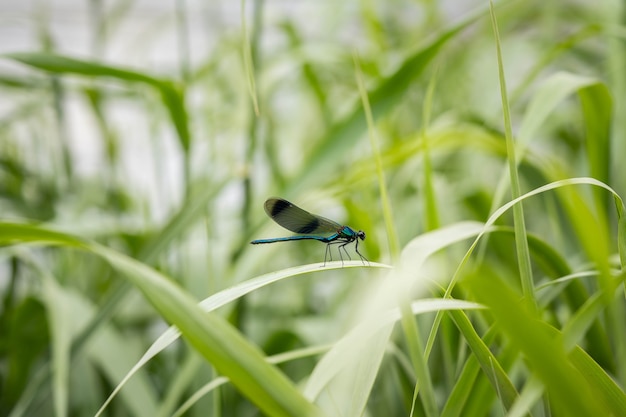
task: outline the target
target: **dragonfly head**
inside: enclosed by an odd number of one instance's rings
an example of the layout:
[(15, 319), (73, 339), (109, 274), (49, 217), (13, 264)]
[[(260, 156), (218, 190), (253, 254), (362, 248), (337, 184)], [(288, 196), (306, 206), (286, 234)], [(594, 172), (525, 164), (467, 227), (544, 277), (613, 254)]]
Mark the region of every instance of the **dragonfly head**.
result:
[(364, 232), (361, 230), (360, 229), (357, 233), (357, 237), (361, 239), (361, 240), (365, 240), (366, 236), (365, 232)]

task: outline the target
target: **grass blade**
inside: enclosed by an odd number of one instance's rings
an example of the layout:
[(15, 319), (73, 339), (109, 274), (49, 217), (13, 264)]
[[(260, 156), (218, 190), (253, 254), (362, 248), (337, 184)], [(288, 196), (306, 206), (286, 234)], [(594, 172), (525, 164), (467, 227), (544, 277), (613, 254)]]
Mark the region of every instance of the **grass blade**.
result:
[[(520, 297), (509, 288), (497, 277), (484, 274), (472, 278), (471, 287), (478, 300), (486, 304), (491, 310), (499, 330), (521, 349), (532, 368), (532, 372), (540, 378), (548, 391), (556, 409), (565, 415), (589, 416), (608, 415), (616, 410), (611, 410), (606, 402), (598, 400), (597, 394), (600, 388), (588, 383), (578, 369), (569, 361), (559, 332), (543, 323), (533, 309), (529, 309), (528, 305), (519, 301)], [(574, 391), (580, 395), (571, 395)]]
[[(507, 160), (509, 168), (509, 178), (511, 182), (511, 187), (512, 199), (518, 198), (521, 194), (519, 180), (517, 170), (517, 166), (510, 114), (501, 48), (497, 21), (492, 0), (490, 0), (490, 13), (495, 40), (498, 64), (500, 87), (504, 120), (505, 133), (505, 137), (507, 148)], [(513, 207), (516, 246), (517, 256), (518, 260), (521, 284), (526, 301), (531, 305), (536, 305), (529, 249), (523, 209), (521, 202)]]
[(150, 76), (140, 72), (128, 69), (107, 65), (97, 62), (77, 59), (49, 53), (9, 53), (2, 56), (41, 70), (59, 74), (70, 74), (94, 77), (110, 77), (124, 82), (141, 83), (151, 86), (158, 91), (176, 129), (181, 147), (187, 155), (191, 140), (188, 125), (188, 118), (184, 100), (184, 92), (171, 81)]
[[(447, 43), (484, 14), (484, 9), (481, 9), (440, 34), (432, 41), (407, 57), (393, 74), (381, 80), (378, 86), (367, 92), (371, 108), (373, 120), (377, 121), (397, 104), (413, 81), (419, 77), (430, 63)], [(328, 172), (334, 172), (336, 165), (343, 163), (344, 156), (367, 130), (367, 122), (359, 104), (355, 103), (353, 112), (330, 128), (329, 132), (318, 143), (311, 156), (306, 168), (293, 180), (294, 188), (307, 190)], [(288, 189), (287, 193), (294, 192)]]
[(222, 319), (211, 313), (206, 313), (199, 309), (193, 299), (161, 274), (145, 265), (122, 254), (96, 244), (61, 233), (34, 226), (4, 223), (0, 225), (0, 241), (15, 243), (39, 241), (61, 245), (74, 246), (91, 252), (105, 259), (132, 282), (165, 319), (178, 327), (187, 340), (222, 374), (228, 376), (234, 385), (266, 414), (274, 416), (310, 416), (319, 414), (315, 406), (308, 402), (286, 377), (275, 368), (267, 363), (259, 349), (248, 342), (233, 328)]

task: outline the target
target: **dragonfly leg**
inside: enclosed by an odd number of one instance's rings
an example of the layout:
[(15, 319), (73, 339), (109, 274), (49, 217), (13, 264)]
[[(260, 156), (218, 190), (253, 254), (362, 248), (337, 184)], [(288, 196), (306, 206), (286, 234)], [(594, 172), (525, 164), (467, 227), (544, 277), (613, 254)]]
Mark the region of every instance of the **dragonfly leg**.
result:
[(338, 246), (338, 253), (339, 253), (342, 265), (342, 269), (344, 265), (344, 261), (341, 251), (342, 246), (343, 248), (343, 244)]
[(355, 249), (356, 253), (358, 254), (361, 259), (364, 265), (367, 261), (368, 266), (369, 265), (369, 261), (359, 252), (358, 247), (358, 239), (356, 240)]
[[(328, 257), (332, 263), (332, 250), (331, 245), (335, 245), (337, 244), (341, 245), (339, 247), (343, 246), (344, 242), (343, 240), (333, 240), (327, 243), (325, 258), (325, 264)], [(343, 266), (343, 257), (340, 249), (339, 252), (340, 257)], [(345, 252), (345, 247), (344, 250)]]
[[(338, 252), (343, 266), (344, 262), (343, 253), (345, 253), (348, 259), (351, 260), (351, 257), (349, 253), (346, 248), (346, 244), (347, 245), (353, 241), (347, 240), (334, 240), (327, 243), (325, 255), (324, 266), (329, 258), (332, 263), (332, 250), (331, 245), (338, 244)], [(357, 243), (357, 248), (356, 252), (364, 263), (369, 261), (358, 251), (358, 241)]]
[[(346, 245), (350, 243), (349, 241), (347, 242), (345, 242), (340, 245), (339, 244), (338, 250), (341, 257), (341, 250), (343, 249), (344, 252), (347, 256), (350, 261), (351, 259), (351, 258), (348, 252), (347, 253)], [(343, 257), (342, 260), (343, 261)], [(343, 262), (342, 263), (343, 266)]]
[(327, 257), (330, 258), (330, 262), (332, 262), (332, 252), (330, 247), (333, 242), (331, 242), (327, 244), (325, 252), (325, 255), (323, 267), (325, 267), (327, 261)]
[[(326, 258), (328, 257), (330, 262), (332, 262), (332, 250), (331, 245), (340, 244), (344, 242), (340, 240), (334, 240), (327, 243), (326, 251), (325, 256), (325, 261), (324, 266), (326, 262)], [(342, 261), (343, 263), (343, 258), (340, 251), (339, 252)]]

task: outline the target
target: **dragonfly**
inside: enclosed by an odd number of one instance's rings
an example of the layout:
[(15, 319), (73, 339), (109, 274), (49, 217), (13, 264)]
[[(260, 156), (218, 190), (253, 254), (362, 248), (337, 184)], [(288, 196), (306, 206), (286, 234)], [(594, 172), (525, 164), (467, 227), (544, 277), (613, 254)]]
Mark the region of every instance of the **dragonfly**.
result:
[(331, 245), (337, 244), (340, 257), (343, 265), (342, 249), (349, 259), (351, 259), (345, 246), (355, 241), (355, 251), (364, 263), (368, 260), (359, 252), (358, 247), (359, 240), (365, 240), (366, 234), (361, 230), (356, 231), (348, 226), (342, 225), (329, 219), (308, 212), (285, 199), (273, 197), (266, 200), (264, 204), (265, 211), (269, 217), (282, 227), (295, 233), (297, 235), (283, 237), (253, 240), (250, 244), (262, 244), (289, 241), (304, 240), (316, 240), (327, 244), (324, 261), (325, 266), (328, 255), (332, 261)]

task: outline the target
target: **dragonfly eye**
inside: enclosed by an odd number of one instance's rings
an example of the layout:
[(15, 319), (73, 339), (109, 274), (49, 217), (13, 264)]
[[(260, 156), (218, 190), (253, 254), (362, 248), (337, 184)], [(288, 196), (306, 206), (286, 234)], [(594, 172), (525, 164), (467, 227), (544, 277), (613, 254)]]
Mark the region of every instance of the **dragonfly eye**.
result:
[(366, 237), (365, 232), (364, 232), (360, 230), (357, 233), (357, 237), (361, 239), (361, 240), (365, 240)]

